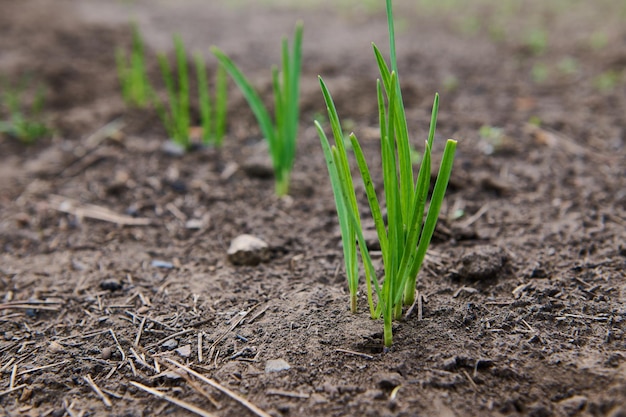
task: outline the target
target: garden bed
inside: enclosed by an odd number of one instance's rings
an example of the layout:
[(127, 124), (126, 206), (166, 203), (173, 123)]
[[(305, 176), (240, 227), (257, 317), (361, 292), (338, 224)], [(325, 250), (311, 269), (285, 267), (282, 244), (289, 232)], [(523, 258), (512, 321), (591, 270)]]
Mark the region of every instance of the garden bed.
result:
[[(350, 313), (335, 207), (320, 143), (312, 121), (326, 112), (316, 76), (321, 73), (331, 90), (341, 117), (351, 122), (373, 167), (379, 158), (375, 80), (378, 72), (369, 42), (387, 46), (385, 10), (346, 5), (224, 4), (187, 0), (182, 2), (0, 1), (0, 74), (13, 82), (26, 72), (47, 88), (45, 111), (57, 133), (28, 147), (4, 136), (0, 140), (0, 333), (0, 410), (11, 416), (109, 415), (114, 416), (189, 415), (180, 407), (156, 398), (130, 382), (141, 383), (219, 416), (259, 414), (199, 380), (168, 373), (167, 357), (189, 367), (272, 415), (306, 416), (515, 415), (624, 415), (626, 400), (626, 37), (624, 11), (609, 1), (566, 8), (531, 2), (508, 16), (494, 1), (455, 11), (398, 4), (398, 60), (410, 132), (418, 150), (426, 137), (434, 91), (442, 94), (435, 154), (440, 156), (444, 137), (458, 140), (457, 158), (437, 230), (418, 280), (420, 303), (395, 325), (392, 351), (382, 352), (382, 321), (371, 321), (363, 293), (357, 314)], [(301, 116), (297, 157), (289, 197), (276, 198), (273, 181), (245, 171), (249, 159), (263, 153), (258, 125), (244, 100), (231, 83), (228, 129), (222, 149), (205, 148), (174, 157), (162, 150), (167, 137), (154, 111), (127, 109), (121, 98), (115, 67), (115, 46), (130, 44), (129, 16), (133, 16), (145, 37), (147, 51), (171, 51), (171, 35), (177, 31), (192, 50), (204, 53), (210, 73), (216, 68), (207, 48), (215, 44), (232, 56), (270, 101), (270, 65), (279, 61), (280, 36), (291, 33), (298, 18), (304, 22)], [(269, 259), (257, 266), (234, 266), (225, 254), (232, 239), (247, 232), (269, 243)], [(157, 60), (148, 58), (150, 77), (158, 80)], [(268, 372), (277, 359), (285, 361), (290, 369)], [(382, 189), (381, 173), (373, 170), (377, 189)]]

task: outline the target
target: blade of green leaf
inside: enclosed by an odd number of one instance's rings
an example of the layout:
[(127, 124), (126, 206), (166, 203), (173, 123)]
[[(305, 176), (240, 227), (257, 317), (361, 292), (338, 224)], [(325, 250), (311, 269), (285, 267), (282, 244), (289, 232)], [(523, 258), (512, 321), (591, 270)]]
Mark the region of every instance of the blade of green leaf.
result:
[(260, 97), (248, 80), (228, 56), (217, 47), (211, 47), (210, 50), (216, 57), (221, 64), (231, 76), (242, 92), (258, 122), (262, 133), (266, 138), (271, 148), (276, 142), (275, 138), (276, 136), (272, 120)]

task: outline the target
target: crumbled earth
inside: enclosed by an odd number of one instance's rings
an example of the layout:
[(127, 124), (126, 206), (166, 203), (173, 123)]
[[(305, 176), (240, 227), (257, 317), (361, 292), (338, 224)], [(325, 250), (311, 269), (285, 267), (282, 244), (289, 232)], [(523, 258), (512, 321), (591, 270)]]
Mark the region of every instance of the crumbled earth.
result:
[[(216, 415), (329, 416), (621, 416), (626, 414), (626, 22), (623, 2), (478, 2), (445, 11), (427, 2), (397, 2), (399, 67), (412, 140), (418, 151), (426, 136), (434, 91), (442, 93), (435, 155), (449, 136), (460, 141), (453, 175), (434, 240), (417, 283), (421, 302), (394, 326), (394, 345), (388, 353), (381, 350), (382, 322), (370, 320), (363, 292), (357, 314), (350, 314), (335, 208), (320, 145), (311, 121), (325, 113), (316, 75), (325, 77), (342, 118), (358, 135), (372, 167), (379, 161), (375, 83), (377, 72), (370, 41), (387, 50), (386, 20), (382, 8), (330, 2), (311, 3), (198, 1), (0, 0), (0, 75), (12, 83), (27, 73), (48, 91), (45, 112), (56, 133), (28, 148), (9, 137), (0, 137), (0, 412), (8, 416), (123, 416), (192, 415), (187, 411), (144, 390), (148, 387)], [(166, 135), (153, 110), (127, 109), (120, 97), (113, 56), (116, 46), (130, 46), (130, 20), (135, 20), (145, 37), (150, 77), (162, 92), (155, 52), (171, 52), (171, 33), (180, 33), (190, 50), (204, 52), (210, 72), (216, 70), (207, 48), (214, 43), (232, 55), (270, 103), (270, 66), (278, 61), (280, 36), (291, 33), (298, 18), (305, 22), (302, 110), (298, 153), (290, 196), (277, 199), (272, 180), (242, 169), (262, 149), (260, 132), (240, 93), (231, 85), (228, 133), (222, 149), (198, 149), (178, 157), (163, 151)], [(256, 236), (268, 244), (268, 252), (259, 265), (234, 266), (226, 257), (230, 242), (242, 233)], [(185, 366), (254, 404), (260, 411), (252, 411), (224, 392), (176, 369), (170, 360)], [(379, 169), (372, 168), (378, 191), (383, 187)]]

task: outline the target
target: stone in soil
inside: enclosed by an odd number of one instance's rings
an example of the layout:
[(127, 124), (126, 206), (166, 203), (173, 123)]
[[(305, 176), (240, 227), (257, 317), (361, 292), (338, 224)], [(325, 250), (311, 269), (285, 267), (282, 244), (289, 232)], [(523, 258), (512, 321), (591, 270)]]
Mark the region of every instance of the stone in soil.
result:
[(246, 160), (242, 165), (243, 171), (250, 177), (255, 178), (266, 179), (270, 179), (274, 177), (274, 172), (272, 162), (268, 154), (266, 153), (259, 153), (253, 155)]
[(184, 358), (188, 358), (191, 354), (191, 345), (189, 344), (187, 344), (175, 350), (177, 354)]
[(122, 289), (122, 283), (117, 279), (106, 279), (100, 282), (100, 288), (103, 290), (107, 290), (112, 292), (117, 291)]
[(267, 360), (265, 368), (265, 373), (279, 372), (281, 371), (288, 370), (292, 367), (283, 359), (275, 359), (271, 360)]
[(174, 339), (170, 339), (162, 343), (161, 347), (167, 350), (171, 350), (176, 349), (178, 345), (178, 341)]
[(233, 265), (243, 265), (254, 266), (268, 259), (269, 255), (269, 247), (267, 243), (260, 239), (252, 235), (244, 234), (234, 238), (227, 252), (228, 258)]

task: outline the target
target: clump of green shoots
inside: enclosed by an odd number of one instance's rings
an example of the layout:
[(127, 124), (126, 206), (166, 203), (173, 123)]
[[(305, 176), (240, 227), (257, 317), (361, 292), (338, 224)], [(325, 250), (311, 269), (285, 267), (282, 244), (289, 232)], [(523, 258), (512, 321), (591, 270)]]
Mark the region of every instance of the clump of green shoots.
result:
[(116, 48), (116, 59), (118, 76), (121, 86), (122, 96), (127, 105), (134, 107), (144, 108), (150, 104), (150, 87), (146, 70), (143, 40), (142, 39), (136, 24), (133, 24), (132, 31), (132, 44), (130, 53), (128, 53), (122, 48)]
[(282, 61), (280, 70), (276, 67), (272, 67), (272, 81), (274, 97), (274, 121), (271, 117), (261, 98), (249, 81), (229, 57), (217, 47), (212, 47), (211, 50), (241, 90), (258, 122), (262, 133), (267, 141), (270, 155), (272, 160), (275, 179), (275, 191), (278, 196), (282, 196), (288, 193), (291, 172), (295, 160), (296, 144), (299, 119), (299, 90), (302, 56), (301, 48), (303, 31), (303, 25), (299, 22), (296, 26), (291, 52), (286, 37), (282, 41)]
[(44, 91), (42, 87), (37, 88), (31, 102), (27, 104), (23, 94), (26, 82), (15, 88), (3, 87), (4, 91), (0, 99), (0, 115), (3, 117), (0, 121), (0, 133), (13, 137), (25, 144), (31, 144), (35, 142), (39, 139), (51, 133), (51, 131), (42, 118), (42, 111), (44, 103)]
[(213, 101), (210, 95), (205, 63), (203, 58), (199, 53), (194, 56), (195, 61), (198, 86), (198, 96), (200, 111), (200, 118), (202, 129), (202, 141), (205, 145), (212, 144), (217, 147), (221, 147), (226, 130), (227, 101), (228, 93), (227, 75), (224, 68), (220, 63), (217, 67), (214, 97)]
[[(155, 105), (158, 113), (170, 138), (183, 149), (188, 150), (192, 144), (190, 134), (191, 122), (190, 99), (190, 88), (187, 55), (181, 36), (175, 35), (173, 39), (175, 48), (176, 72), (177, 78), (175, 79), (170, 65), (165, 54), (158, 55), (158, 59), (167, 94), (168, 108), (155, 96)], [(218, 64), (215, 99), (212, 106), (209, 94), (205, 63), (200, 55), (195, 55), (195, 62), (197, 77), (200, 114), (200, 121), (202, 128), (202, 140), (205, 145), (221, 146), (225, 131), (226, 123), (227, 93), (227, 81), (223, 67)]]
[[(378, 318), (382, 315), (384, 322), (384, 344), (387, 349), (392, 345), (392, 320), (401, 318), (403, 305), (410, 305), (415, 301), (416, 280), (434, 231), (451, 172), (456, 148), (456, 140), (447, 140), (439, 170), (429, 204), (427, 204), (430, 185), (431, 155), (438, 109), (439, 96), (435, 95), (428, 138), (416, 178), (413, 170), (406, 117), (399, 83), (395, 49), (395, 39), (391, 0), (386, 0), (390, 45), (390, 68), (377, 47), (373, 45), (382, 80), (378, 80), (377, 87), (381, 143), (383, 182), (387, 220), (385, 224), (381, 207), (365, 157), (354, 133), (350, 134), (349, 138), (363, 182), (381, 248), (384, 270), (384, 279), (381, 285), (378, 279), (362, 232), (360, 216), (341, 125), (332, 97), (321, 77), (320, 83), (327, 107), (335, 144), (331, 145), (321, 125), (316, 123), (328, 169), (335, 200), (342, 237), (347, 279), (350, 292), (350, 305), (353, 312), (357, 310), (357, 295), (359, 279), (358, 251), (364, 266), (368, 303), (372, 318)], [(378, 296), (374, 304), (373, 292)]]

